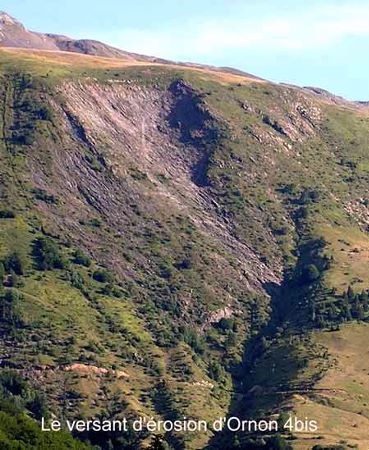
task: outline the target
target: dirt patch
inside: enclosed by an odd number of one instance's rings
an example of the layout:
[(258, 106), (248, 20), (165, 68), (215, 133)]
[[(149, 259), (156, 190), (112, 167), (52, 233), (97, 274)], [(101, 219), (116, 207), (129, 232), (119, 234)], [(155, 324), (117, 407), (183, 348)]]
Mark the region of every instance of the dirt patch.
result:
[(127, 378), (130, 376), (126, 372), (119, 370), (112, 370), (91, 365), (88, 365), (80, 363), (74, 363), (63, 368), (64, 371), (68, 372), (72, 372), (80, 374), (84, 374), (103, 375), (112, 374), (120, 378)]

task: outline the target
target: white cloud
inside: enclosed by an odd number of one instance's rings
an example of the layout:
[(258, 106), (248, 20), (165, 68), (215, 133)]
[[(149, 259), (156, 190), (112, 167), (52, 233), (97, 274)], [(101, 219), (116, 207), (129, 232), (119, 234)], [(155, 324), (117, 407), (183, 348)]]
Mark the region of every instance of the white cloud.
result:
[(292, 14), (275, 17), (247, 18), (247, 12), (240, 13), (232, 20), (213, 19), (180, 24), (175, 27), (164, 27), (153, 30), (128, 29), (112, 34), (109, 39), (113, 44), (128, 50), (175, 59), (201, 57), (224, 53), (231, 50), (239, 50), (253, 48), (262, 50), (267, 48), (285, 51), (300, 51), (333, 46), (346, 38), (353, 36), (369, 37), (369, 1), (358, 3), (339, 3), (310, 8), (307, 1), (303, 10), (297, 11)]

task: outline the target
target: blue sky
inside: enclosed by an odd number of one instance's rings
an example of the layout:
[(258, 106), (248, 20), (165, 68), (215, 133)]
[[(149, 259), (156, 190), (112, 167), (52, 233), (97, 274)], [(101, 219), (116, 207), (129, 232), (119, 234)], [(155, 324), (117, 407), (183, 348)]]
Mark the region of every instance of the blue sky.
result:
[(369, 0), (253, 0), (176, 0), (138, 0), (65, 0), (61, 1), (39, 0), (1, 0), (0, 8), (17, 18), (31, 30), (59, 33), (78, 38), (94, 38), (127, 50), (177, 60), (235, 67), (268, 79), (303, 85), (318, 86), (354, 100), (369, 100)]

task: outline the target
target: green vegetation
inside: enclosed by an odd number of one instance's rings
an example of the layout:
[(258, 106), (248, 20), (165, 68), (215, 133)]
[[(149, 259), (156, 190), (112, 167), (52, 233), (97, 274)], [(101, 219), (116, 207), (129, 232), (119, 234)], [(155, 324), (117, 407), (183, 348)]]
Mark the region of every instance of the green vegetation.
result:
[(89, 267), (91, 264), (91, 259), (80, 250), (79, 249), (75, 251), (74, 256), (74, 262), (79, 265), (86, 266), (84, 267)]
[[(11, 413), (1, 407), (0, 430), (4, 448), (23, 448), (13, 429), (23, 429), (26, 442), (42, 447), (86, 448), (65, 434), (54, 437), (41, 436), (33, 419), (39, 419), (42, 403), (30, 390), (42, 384), (52, 412), (71, 417), (112, 417), (145, 415), (163, 418), (182, 416), (211, 420), (227, 414), (264, 417), (312, 391), (330, 370), (330, 361), (316, 334), (342, 333), (347, 327), (364, 326), (369, 312), (369, 242), (366, 231), (368, 166), (368, 118), (362, 111), (325, 103), (307, 91), (203, 71), (161, 66), (111, 67), (83, 63), (69, 66), (52, 55), (34, 58), (2, 52), (0, 169), (3, 189), (0, 194), (0, 318), (2, 354), (10, 354), (4, 364), (35, 375), (27, 388), (1, 366), (5, 386), (23, 407), (20, 412)], [(145, 446), (181, 449), (209, 448), (288, 449), (300, 440), (294, 433), (262, 437), (253, 435), (183, 435), (168, 432), (164, 437), (91, 434), (78, 436), (102, 448)], [(360, 385), (353, 381), (341, 388), (362, 393)], [(329, 410), (330, 399), (320, 401)]]
[(41, 237), (34, 241), (33, 248), (33, 256), (36, 263), (38, 269), (41, 270), (61, 269), (65, 268), (66, 262), (61, 254), (57, 245), (54, 241), (49, 238), (45, 238)]
[(46, 449), (50, 448), (82, 450), (88, 450), (89, 446), (79, 441), (72, 438), (67, 432), (49, 433), (42, 432), (36, 420), (49, 417), (49, 412), (47, 411), (45, 398), (36, 391), (31, 388), (17, 373), (9, 370), (4, 370), (0, 375), (0, 442), (1, 448), (8, 449)]
[(15, 213), (13, 211), (9, 210), (1, 210), (0, 213), (0, 217), (1, 219), (5, 219), (14, 218), (15, 217)]
[(25, 259), (22, 255), (15, 251), (7, 256), (4, 260), (3, 265), (6, 271), (9, 272), (13, 271), (15, 274), (19, 275), (23, 275), (25, 271), (26, 263)]

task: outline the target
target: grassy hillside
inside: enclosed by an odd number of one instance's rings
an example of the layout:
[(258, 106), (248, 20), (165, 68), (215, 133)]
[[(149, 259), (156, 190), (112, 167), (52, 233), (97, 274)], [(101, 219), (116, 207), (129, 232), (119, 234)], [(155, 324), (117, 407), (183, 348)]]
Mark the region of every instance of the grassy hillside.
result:
[[(316, 388), (339, 369), (331, 363), (335, 343), (324, 343), (337, 333), (359, 329), (367, 318), (369, 281), (366, 272), (369, 157), (367, 143), (369, 120), (365, 108), (306, 90), (210, 70), (170, 65), (132, 63), (59, 53), (1, 50), (0, 117), (0, 244), (2, 369), (11, 368), (46, 396), (51, 411), (64, 417), (120, 416), (191, 417), (209, 421), (226, 414), (263, 416), (313, 405), (321, 423), (319, 444), (338, 443), (342, 438), (315, 400)], [(224, 448), (224, 441), (236, 448), (274, 448), (277, 437), (236, 436), (168, 433), (164, 440), (174, 449)], [(137, 448), (150, 442), (152, 435), (132, 436), (81, 436), (103, 448)], [(337, 406), (330, 391), (323, 406), (333, 414)], [(296, 435), (290, 444), (301, 449), (306, 437)]]

